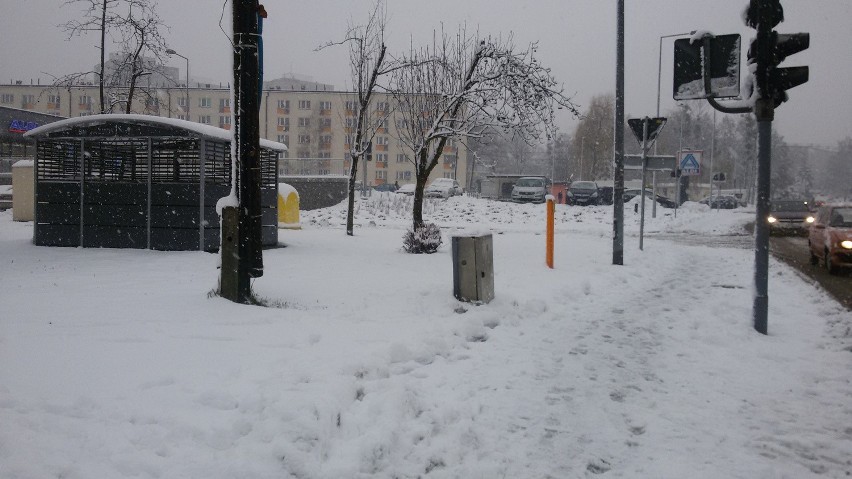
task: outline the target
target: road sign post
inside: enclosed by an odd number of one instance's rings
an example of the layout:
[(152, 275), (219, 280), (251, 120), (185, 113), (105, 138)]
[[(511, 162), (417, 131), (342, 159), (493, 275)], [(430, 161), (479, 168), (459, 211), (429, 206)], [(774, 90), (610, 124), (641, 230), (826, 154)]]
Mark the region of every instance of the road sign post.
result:
[(639, 141), (642, 150), (641, 159), (642, 176), (640, 192), (641, 209), (640, 218), (640, 238), (639, 249), (643, 251), (643, 243), (645, 204), (645, 187), (648, 158), (647, 153), (650, 147), (656, 139), (666, 122), (666, 118), (659, 117), (654, 119), (647, 117), (640, 119), (629, 119), (628, 124)]

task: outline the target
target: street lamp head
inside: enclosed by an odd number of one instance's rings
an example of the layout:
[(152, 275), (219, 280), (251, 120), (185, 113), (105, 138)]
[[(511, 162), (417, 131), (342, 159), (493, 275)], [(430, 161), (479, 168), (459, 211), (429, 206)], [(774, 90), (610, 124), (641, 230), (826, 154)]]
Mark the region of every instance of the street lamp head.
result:
[(174, 54), (178, 54), (177, 53), (175, 50), (171, 49), (167, 49), (166, 48), (165, 53), (170, 55)]

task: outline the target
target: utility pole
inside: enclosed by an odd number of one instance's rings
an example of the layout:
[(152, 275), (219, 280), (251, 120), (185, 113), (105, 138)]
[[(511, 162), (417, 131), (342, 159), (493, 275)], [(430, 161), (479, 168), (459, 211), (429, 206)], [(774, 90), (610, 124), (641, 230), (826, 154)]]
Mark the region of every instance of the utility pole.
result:
[(613, 211), (613, 249), (612, 264), (617, 265), (623, 265), (624, 235), (624, 204), (623, 200), (624, 184), (624, 106), (625, 99), (624, 86), (624, 38), (625, 34), (624, 13), (624, 0), (618, 0), (617, 7), (617, 52), (615, 113), (614, 126), (614, 166)]
[[(233, 137), (236, 171), (231, 171), (236, 185), (238, 204), (236, 213), (223, 214), (223, 220), (236, 221), (236, 240), (232, 247), (226, 247), (226, 237), (222, 241), (222, 281), (220, 287), (222, 296), (239, 303), (250, 303), (254, 301), (251, 291), (251, 279), (263, 275), (260, 186), (261, 182), (259, 133), (260, 73), (260, 58), (262, 54), (259, 41), (262, 18), (266, 16), (266, 12), (257, 0), (232, 0), (234, 73)], [(226, 271), (225, 264), (234, 264), (235, 271)], [(223, 224), (224, 228), (234, 233), (233, 224)]]

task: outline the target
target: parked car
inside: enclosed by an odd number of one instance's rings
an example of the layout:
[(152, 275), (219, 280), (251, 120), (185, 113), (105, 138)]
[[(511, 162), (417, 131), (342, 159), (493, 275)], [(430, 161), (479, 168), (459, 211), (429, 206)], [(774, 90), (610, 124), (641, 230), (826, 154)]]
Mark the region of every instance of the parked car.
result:
[[(659, 205), (666, 208), (674, 208), (677, 206), (675, 201), (661, 195), (656, 195), (656, 200)], [(641, 195), (641, 190), (637, 188), (638, 189), (625, 189), (623, 193), (623, 201), (627, 202), (634, 198)], [(645, 188), (645, 197), (649, 198), (653, 197), (653, 191)]]
[(767, 219), (770, 229), (770, 234), (798, 234), (807, 235), (809, 226), (816, 220), (806, 200), (771, 200), (770, 213)]
[(596, 182), (592, 181), (574, 181), (571, 184), (567, 192), (567, 201), (569, 205), (597, 205), (601, 203), (600, 192)]
[(449, 178), (439, 178), (434, 180), (431, 184), (426, 187), (424, 194), (427, 197), (431, 197), (450, 198), (450, 197), (462, 194), (462, 189), (456, 180)]
[(408, 183), (410, 184), (404, 184), (399, 187), (396, 191), (396, 193), (398, 193), (408, 195), (414, 195), (415, 191), (416, 184), (412, 183)]
[(714, 209), (735, 209), (740, 205), (739, 201), (734, 195), (715, 195), (709, 196), (699, 201), (699, 203), (707, 205)]
[(817, 215), (808, 232), (808, 242), (811, 264), (818, 265), (821, 259), (830, 274), (838, 274), (841, 268), (852, 267), (852, 205), (828, 205), (819, 209)]
[(517, 180), (513, 187), (511, 194), (511, 198), (513, 202), (528, 202), (543, 203), (549, 192), (548, 188), (549, 182), (545, 177), (522, 177)]
[(395, 184), (385, 183), (373, 187), (374, 190), (378, 192), (395, 192), (398, 188)]

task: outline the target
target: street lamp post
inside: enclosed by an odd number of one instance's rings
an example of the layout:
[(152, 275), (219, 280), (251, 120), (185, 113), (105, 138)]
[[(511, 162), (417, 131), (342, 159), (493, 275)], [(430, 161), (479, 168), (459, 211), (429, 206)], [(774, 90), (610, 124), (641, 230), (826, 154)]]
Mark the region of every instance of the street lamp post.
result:
[(186, 61), (186, 83), (185, 87), (186, 93), (186, 116), (188, 121), (191, 121), (190, 112), (190, 106), (189, 83), (189, 62), (188, 58), (180, 54), (172, 49), (168, 49), (164, 52), (170, 55), (174, 55), (178, 56), (182, 58)]

